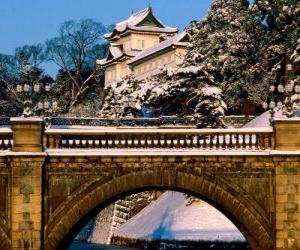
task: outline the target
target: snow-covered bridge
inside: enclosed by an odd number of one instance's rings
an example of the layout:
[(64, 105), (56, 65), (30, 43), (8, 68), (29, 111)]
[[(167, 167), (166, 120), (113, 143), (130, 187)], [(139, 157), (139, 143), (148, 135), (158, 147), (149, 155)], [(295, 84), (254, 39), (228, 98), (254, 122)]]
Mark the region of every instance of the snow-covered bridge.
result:
[(188, 123), (178, 121), (175, 126), (151, 124), (124, 126), (109, 124), (85, 124), (60, 124), (48, 123), (44, 128), (44, 121), (38, 118), (22, 119), (11, 119), (10, 126), (0, 127), (0, 249), (65, 249), (65, 245), (76, 235), (85, 222), (110, 203), (123, 196), (139, 191), (153, 189), (176, 190), (197, 196), (215, 207), (229, 218), (243, 234), (254, 249), (293, 249), (300, 244), (300, 214), (298, 209), (300, 201), (300, 119), (283, 119), (274, 121), (274, 127), (239, 129), (197, 129)]

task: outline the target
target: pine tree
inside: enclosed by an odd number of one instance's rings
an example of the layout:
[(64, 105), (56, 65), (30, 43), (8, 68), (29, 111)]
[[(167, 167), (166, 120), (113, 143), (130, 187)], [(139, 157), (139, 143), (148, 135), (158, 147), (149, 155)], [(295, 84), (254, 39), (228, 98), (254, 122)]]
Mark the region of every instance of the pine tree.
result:
[(116, 118), (128, 116), (133, 117), (137, 117), (142, 116), (141, 106), (140, 105), (138, 95), (136, 92), (137, 88), (141, 85), (141, 82), (136, 79), (133, 75), (128, 75), (119, 81), (106, 87), (105, 91), (107, 94), (104, 100), (103, 106), (98, 116), (109, 118)]
[(260, 46), (257, 47), (258, 55), (258, 59), (256, 65), (249, 70), (251, 78), (260, 83), (261, 88), (256, 88), (255, 92), (268, 92), (266, 89), (272, 84), (278, 85), (283, 77), (285, 76), (286, 72), (285, 73), (286, 66), (300, 36), (300, 2), (297, 0), (286, 0), (282, 1), (266, 0), (256, 0), (254, 4), (250, 7), (252, 11), (260, 21), (265, 31)]
[[(156, 114), (183, 115), (193, 114), (196, 119), (199, 127), (203, 128), (212, 127), (225, 127), (221, 117), (225, 115), (226, 105), (222, 99), (222, 91), (214, 81), (213, 77), (206, 72), (202, 67), (193, 62), (189, 61), (190, 62), (182, 64), (179, 68), (173, 69), (166, 69), (159, 75), (146, 84), (149, 88), (145, 92), (148, 97), (142, 97), (146, 100), (145, 104), (153, 110), (157, 109)], [(153, 86), (152, 90), (149, 86)]]
[(230, 111), (236, 112), (240, 109), (245, 99), (251, 97), (257, 97), (250, 93), (249, 84), (254, 84), (247, 79), (247, 72), (249, 68), (256, 64), (257, 58), (257, 52), (263, 32), (259, 21), (255, 19), (249, 8), (249, 3), (245, 0), (215, 0), (210, 9), (207, 17), (203, 20), (192, 24), (188, 29), (188, 33), (192, 42), (188, 49), (187, 58), (192, 61), (195, 61), (198, 65), (203, 65), (204, 69), (210, 73), (220, 85), (224, 92), (224, 99)]
[(297, 42), (296, 48), (290, 58), (290, 59), (292, 66), (293, 73), (292, 76), (291, 83), (294, 88), (294, 93), (292, 97), (292, 101), (294, 106), (294, 110), (298, 111), (299, 113), (300, 109), (300, 38)]

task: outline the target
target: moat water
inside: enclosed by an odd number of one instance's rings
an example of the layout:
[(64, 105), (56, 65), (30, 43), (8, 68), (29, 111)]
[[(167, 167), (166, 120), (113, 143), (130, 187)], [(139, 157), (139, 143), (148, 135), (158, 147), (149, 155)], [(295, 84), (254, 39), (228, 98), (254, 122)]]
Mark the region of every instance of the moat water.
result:
[(133, 248), (117, 246), (108, 245), (98, 244), (92, 244), (80, 242), (76, 242), (76, 241), (67, 249), (70, 250), (106, 250), (138, 250), (137, 248)]

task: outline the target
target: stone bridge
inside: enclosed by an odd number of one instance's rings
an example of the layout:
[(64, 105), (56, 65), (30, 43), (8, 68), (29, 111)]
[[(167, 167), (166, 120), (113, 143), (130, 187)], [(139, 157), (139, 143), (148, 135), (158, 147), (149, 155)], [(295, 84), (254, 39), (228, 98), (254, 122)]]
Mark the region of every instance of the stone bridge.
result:
[(121, 197), (139, 191), (154, 189), (164, 190), (168, 189), (186, 192), (202, 199), (215, 207), (230, 219), (243, 234), (253, 249), (300, 249), (300, 119), (275, 120), (273, 128), (241, 129), (225, 129), (165, 128), (148, 127), (144, 128), (84, 126), (44, 126), (44, 121), (38, 118), (12, 118), (9, 127), (0, 127), (0, 250), (65, 249), (86, 222), (105, 207)]

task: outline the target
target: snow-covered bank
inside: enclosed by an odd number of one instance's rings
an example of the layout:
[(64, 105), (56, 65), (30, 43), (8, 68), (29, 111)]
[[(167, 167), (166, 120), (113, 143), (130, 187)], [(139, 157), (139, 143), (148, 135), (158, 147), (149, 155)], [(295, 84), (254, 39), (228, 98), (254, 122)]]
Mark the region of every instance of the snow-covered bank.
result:
[(154, 201), (117, 230), (115, 231), (114, 236), (127, 238), (138, 239), (156, 240), (158, 239), (181, 240), (189, 240), (218, 241), (245, 241), (245, 239), (236, 227), (220, 212), (208, 204), (202, 201), (194, 203), (191, 205), (187, 206), (187, 200), (184, 194), (170, 191), (163, 194), (158, 200)]

